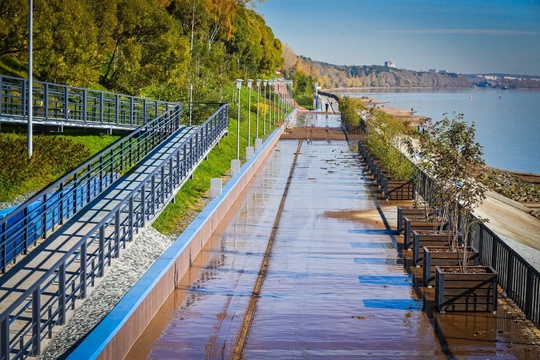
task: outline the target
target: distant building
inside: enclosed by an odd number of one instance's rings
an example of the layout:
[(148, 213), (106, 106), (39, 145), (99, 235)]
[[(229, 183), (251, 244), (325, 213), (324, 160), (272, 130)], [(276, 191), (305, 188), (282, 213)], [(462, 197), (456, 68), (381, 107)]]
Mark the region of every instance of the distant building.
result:
[(438, 71), (435, 69), (429, 69), (428, 72), (431, 73), (435, 73)]
[(439, 70), (439, 74), (442, 74), (443, 75), (447, 73), (447, 71), (445, 70)]
[(391, 61), (385, 61), (384, 66), (386, 67), (395, 68), (396, 66), (395, 67), (395, 62)]

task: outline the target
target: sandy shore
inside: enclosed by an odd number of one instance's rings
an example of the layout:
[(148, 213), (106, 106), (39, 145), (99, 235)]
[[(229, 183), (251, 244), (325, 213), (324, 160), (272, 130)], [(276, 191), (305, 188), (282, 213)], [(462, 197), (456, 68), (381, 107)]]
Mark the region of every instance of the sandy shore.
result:
[(417, 127), (422, 126), (425, 121), (429, 119), (428, 117), (414, 115), (415, 112), (411, 109), (412, 110), (398, 109), (400, 108), (387, 107), (385, 104), (389, 103), (386, 101), (365, 97), (361, 99), (366, 106), (375, 108), (403, 120), (403, 122), (411, 126)]

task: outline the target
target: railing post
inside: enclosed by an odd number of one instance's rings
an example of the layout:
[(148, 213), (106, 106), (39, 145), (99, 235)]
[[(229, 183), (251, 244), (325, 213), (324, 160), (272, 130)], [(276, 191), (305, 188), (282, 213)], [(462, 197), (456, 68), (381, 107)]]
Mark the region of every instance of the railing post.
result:
[(128, 239), (131, 241), (133, 240), (134, 224), (134, 198), (132, 195), (129, 199), (129, 234), (130, 234)]
[(59, 297), (58, 302), (59, 312), (59, 321), (60, 325), (64, 324), (66, 320), (66, 266), (64, 261), (60, 266), (58, 272), (59, 279), (58, 283), (59, 291), (58, 289)]
[(102, 225), (99, 229), (99, 245), (98, 254), (99, 262), (98, 267), (99, 277), (103, 277), (104, 275), (104, 263), (105, 255), (104, 257), (105, 251), (105, 242), (104, 229), (104, 225)]
[(83, 94), (82, 98), (83, 106), (83, 111), (82, 109), (83, 115), (82, 113), (83, 118), (82, 119), (85, 124), (87, 123), (87, 89), (83, 89)]
[(63, 93), (64, 99), (64, 119), (68, 120), (69, 118), (69, 99), (68, 88), (67, 86), (63, 86), (64, 94)]
[(514, 257), (512, 253), (508, 253), (507, 271), (506, 278), (506, 289), (505, 287), (506, 296), (508, 296), (508, 294), (511, 294), (511, 290), (513, 286), (514, 266)]
[(526, 283), (525, 290), (526, 288), (524, 312), (525, 313), (527, 318), (532, 318), (533, 300), (533, 296), (535, 288), (533, 285), (533, 270), (531, 266), (527, 267), (527, 274)]
[(44, 86), (44, 100), (43, 98), (44, 104), (44, 118), (48, 119), (49, 117), (49, 83), (45, 83)]
[(131, 96), (129, 97), (130, 113), (130, 125), (133, 126), (134, 122), (134, 101), (133, 96)]
[(118, 126), (119, 120), (119, 112), (120, 114), (119, 107), (119, 95), (117, 94), (115, 94), (115, 122)]
[(104, 94), (105, 93), (101, 92), (99, 94), (99, 105), (100, 113), (99, 115), (100, 119), (99, 119), (101, 124), (105, 123), (104, 122)]
[(155, 205), (156, 197), (155, 178), (155, 174), (153, 174), (151, 180), (151, 197), (150, 195), (151, 201), (151, 214), (155, 214)]
[(81, 292), (81, 298), (85, 300), (87, 293), (87, 243), (85, 242), (81, 244), (80, 258), (81, 256), (80, 263), (80, 272)]
[(141, 216), (142, 214), (141, 218), (142, 224), (141, 222), (141, 227), (143, 227), (145, 226), (146, 218), (146, 202), (145, 195), (146, 197), (145, 190), (145, 185), (144, 183), (141, 187)]
[(9, 351), (10, 353), (9, 344), (9, 317), (6, 313), (6, 316), (3, 316), (0, 321), (0, 358), (5, 359), (9, 359)]
[(35, 356), (39, 355), (41, 351), (40, 344), (41, 312), (40, 289), (40, 285), (38, 284), (32, 294), (32, 349), (31, 353)]
[(114, 247), (115, 251), (114, 258), (118, 258), (120, 254), (120, 210), (118, 209), (115, 213), (115, 237), (114, 235), (115, 242)]
[(22, 116), (26, 117), (27, 115), (28, 117), (28, 109), (27, 105), (28, 103), (27, 96), (28, 98), (27, 90), (28, 86), (28, 82), (25, 78), (25, 80), (23, 80), (21, 85), (22, 89)]

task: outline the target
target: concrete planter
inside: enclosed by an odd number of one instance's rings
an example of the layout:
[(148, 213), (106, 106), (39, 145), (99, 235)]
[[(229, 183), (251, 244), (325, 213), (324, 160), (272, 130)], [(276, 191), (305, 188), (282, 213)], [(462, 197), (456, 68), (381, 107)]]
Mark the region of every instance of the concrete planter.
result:
[(409, 249), (412, 245), (414, 235), (412, 232), (416, 230), (439, 230), (445, 223), (445, 221), (438, 219), (429, 219), (421, 217), (405, 217), (404, 240), (404, 248)]
[(497, 309), (497, 273), (491, 266), (469, 266), (467, 272), (462, 272), (459, 267), (451, 266), (435, 266), (435, 305), (438, 311), (442, 313), (449, 311), (474, 312), (491, 312), (495, 313)]
[(423, 246), (446, 246), (447, 248), (450, 246), (452, 239), (452, 231), (448, 230), (413, 230), (413, 243), (412, 247), (413, 255), (413, 264), (418, 267), (422, 265), (422, 262), (424, 254)]
[[(435, 270), (436, 266), (459, 266), (463, 256), (463, 252), (454, 251), (450, 250), (448, 246), (438, 246), (431, 245), (427, 246), (423, 246), (423, 280), (425, 285), (429, 288), (433, 286), (435, 275)], [(468, 266), (479, 266), (479, 254), (477, 250), (472, 247), (468, 247)]]

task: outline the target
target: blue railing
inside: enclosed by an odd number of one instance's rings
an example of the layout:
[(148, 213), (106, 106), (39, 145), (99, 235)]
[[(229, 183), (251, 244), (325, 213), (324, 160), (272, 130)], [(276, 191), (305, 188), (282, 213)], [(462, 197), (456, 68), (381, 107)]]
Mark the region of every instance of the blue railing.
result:
[(5, 217), (0, 220), (0, 272), (4, 273), (9, 265), (17, 260), (18, 256), (26, 253), (41, 239), (46, 239), (54, 227), (62, 224), (99, 195), (121, 175), (144, 157), (173, 133), (180, 128), (181, 112), (181, 107), (177, 104), (174, 108), (131, 133), (126, 137), (112, 145), (26, 201)]
[[(157, 215), (166, 205), (174, 194), (175, 190), (182, 185), (221, 137), (228, 131), (228, 104), (221, 106), (209, 119), (197, 128), (195, 132), (160, 165), (156, 168), (100, 221), (94, 226), (58, 261), (50, 266), (49, 270), (0, 315), (0, 359), (17, 359), (39, 354), (41, 350), (41, 341), (51, 335), (53, 327), (66, 322), (66, 313), (69, 308), (74, 309), (77, 300), (86, 297), (88, 287), (93, 286), (95, 279), (104, 275), (104, 267), (110, 265), (112, 258), (117, 257), (126, 243), (132, 240), (139, 227), (143, 227)], [(169, 121), (164, 124), (164, 130), (175, 127), (178, 122), (177, 115), (170, 113)], [(152, 135), (156, 136), (161, 132), (157, 127)]]
[[(147, 123), (177, 104), (175, 103), (153, 100), (137, 97), (50, 83), (37, 81), (32, 81), (32, 100), (33, 116), (36, 122), (77, 126), (91, 126), (107, 128), (127, 128), (132, 129)], [(0, 120), (26, 122), (28, 115), (28, 80), (14, 77), (0, 75)]]

